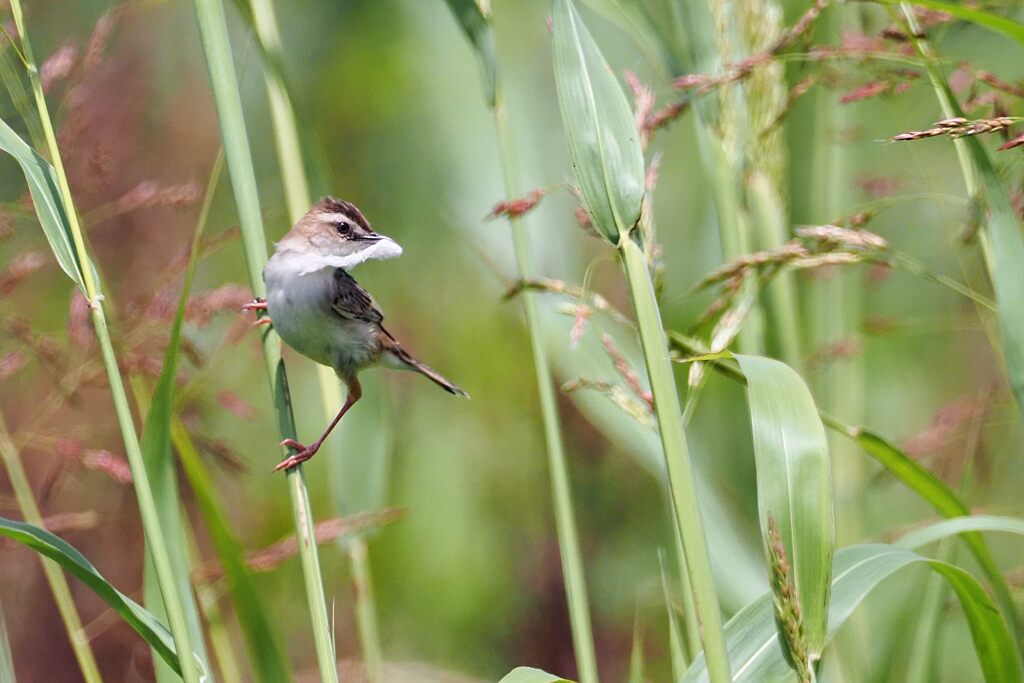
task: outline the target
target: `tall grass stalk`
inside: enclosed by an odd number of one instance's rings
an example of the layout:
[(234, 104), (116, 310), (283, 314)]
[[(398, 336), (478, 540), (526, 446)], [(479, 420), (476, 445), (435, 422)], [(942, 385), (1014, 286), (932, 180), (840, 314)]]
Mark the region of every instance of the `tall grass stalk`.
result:
[[(313, 200), (303, 159), (302, 147), (293, 103), (286, 85), (283, 63), (283, 45), (272, 0), (250, 0), (254, 26), (263, 51), (265, 81), (282, 181), (289, 217), (294, 223), (303, 215)], [(355, 588), (355, 609), (359, 641), (366, 669), (367, 680), (371, 683), (380, 683), (383, 679), (383, 657), (378, 628), (367, 543), (364, 537), (358, 536), (347, 546)], [(328, 423), (341, 407), (343, 399), (339, 382), (331, 368), (317, 364), (316, 369), (324, 418)], [(335, 439), (333, 450), (340, 450), (341, 440)], [(332, 467), (341, 468), (341, 460), (332, 460)]]
[[(221, 129), (226, 157), (239, 215), (243, 245), (250, 284), (255, 297), (265, 294), (261, 273), (268, 257), (254, 170), (246, 131), (237, 79), (233, 62), (224, 9), (220, 0), (193, 0)], [(307, 601), (311, 617), (319, 670), (322, 681), (337, 682), (337, 668), (331, 627), (327, 612), (315, 538), (312, 513), (302, 467), (289, 469), (286, 475), (295, 524)], [(266, 372), (273, 393), (281, 438), (295, 438), (295, 428), (287, 386), (287, 378), (281, 358), (280, 340), (271, 328), (263, 332), (262, 343)]]
[[(131, 470), (142, 523), (174, 642), (180, 657), (182, 678), (188, 683), (199, 680), (199, 671), (195, 659), (191, 654), (194, 650), (185, 614), (185, 608), (178, 594), (167, 540), (150, 485), (137, 434), (104, 314), (103, 299), (89, 263), (84, 237), (69, 186), (29, 39), (25, 30), (20, 0), (11, 0), (11, 9), (17, 29), (41, 125), (54, 168), (66, 215), (76, 257), (81, 266), (83, 284), (112, 395), (116, 415)], [(185, 552), (181, 547), (175, 551)]]
[[(66, 578), (58, 565), (45, 557), (40, 557), (44, 574), (49, 585), (84, 680), (88, 683), (98, 683), (102, 681), (95, 658), (91, 649)], [(13, 442), (4, 419), (0, 414), (0, 454), (9, 478), (16, 501), (25, 521), (40, 527), (45, 527), (42, 515), (21, 460), (19, 451)]]
[[(582, 558), (572, 501), (568, 471), (549, 360), (545, 349), (540, 318), (534, 292), (523, 292), (523, 308), (532, 351), (548, 459), (558, 539), (579, 679), (581, 683), (597, 683), (598, 674)], [(520, 196), (519, 175), (512, 135), (508, 124), (502, 89), (497, 83), (493, 111), (500, 149), (506, 193), (510, 198)], [(534, 272), (529, 238), (524, 221), (513, 217), (511, 226), (519, 279), (531, 277)]]
[(666, 338), (647, 262), (642, 249), (631, 237), (624, 235), (619, 246), (634, 308), (642, 348), (655, 405), (657, 420), (665, 456), (671, 497), (688, 570), (710, 678), (713, 683), (724, 683), (731, 680), (720, 612), (701, 519), (694, 474), (683, 427), (682, 414)]

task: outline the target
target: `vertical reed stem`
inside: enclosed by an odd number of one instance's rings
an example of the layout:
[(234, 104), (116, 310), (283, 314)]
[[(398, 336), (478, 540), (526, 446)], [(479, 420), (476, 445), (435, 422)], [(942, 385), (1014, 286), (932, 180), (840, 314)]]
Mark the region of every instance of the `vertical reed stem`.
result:
[(188, 683), (200, 680), (183, 606), (177, 593), (173, 570), (163, 528), (151, 490), (138, 438), (106, 322), (102, 301), (87, 254), (84, 238), (62, 160), (28, 36), (25, 30), (20, 0), (11, 0), (10, 5), (20, 39), (41, 125), (57, 178), (59, 190), (65, 207), (74, 248), (79, 262), (92, 319), (103, 359), (119, 426), (132, 474), (143, 527), (153, 562), (180, 664), (182, 677)]
[[(250, 284), (255, 296), (262, 296), (265, 292), (261, 274), (268, 258), (254, 170), (246, 131), (237, 79), (232, 58), (225, 14), (220, 0), (193, 0), (222, 134), (225, 152), (239, 215), (242, 238)], [(327, 612), (314, 532), (313, 517), (302, 470), (301, 466), (288, 470), (286, 476), (290, 495), (308, 606), (312, 623), (321, 680), (333, 683), (338, 680), (332, 633)], [(295, 438), (294, 419), (287, 390), (287, 380), (281, 357), (280, 340), (272, 330), (265, 330), (262, 340), (266, 371), (275, 401), (281, 437)]]
[[(559, 545), (577, 667), (581, 683), (598, 683), (598, 674), (583, 565), (573, 507), (568, 472), (550, 367), (542, 336), (540, 318), (534, 293), (525, 290), (521, 296), (532, 352), (548, 457)], [(493, 111), (500, 149), (507, 197), (517, 197), (520, 192), (515, 150), (507, 120), (501, 87), (497, 84)], [(511, 226), (519, 279), (527, 278), (534, 274), (529, 239), (524, 222), (518, 218), (511, 218)]]
[(731, 680), (722, 622), (705, 539), (697, 496), (695, 479), (684, 433), (681, 410), (666, 339), (654, 290), (642, 248), (630, 237), (624, 236), (619, 246), (635, 312), (641, 344), (654, 400), (659, 430), (665, 455), (670, 491), (693, 593), (710, 680), (714, 683), (725, 683)]

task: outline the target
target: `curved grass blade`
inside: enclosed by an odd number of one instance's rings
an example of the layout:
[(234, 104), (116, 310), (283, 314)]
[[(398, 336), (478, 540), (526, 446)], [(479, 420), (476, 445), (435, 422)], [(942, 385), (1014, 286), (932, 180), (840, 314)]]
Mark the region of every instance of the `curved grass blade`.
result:
[[(112, 586), (80, 552), (62, 539), (47, 531), (29, 524), (0, 517), (0, 535), (20, 543), (55, 561), (90, 588), (123, 618), (161, 657), (174, 671), (181, 674), (180, 664), (171, 635), (166, 628), (154, 615)], [(201, 661), (196, 657), (196, 665), (200, 670), (200, 680), (205, 678)]]
[(550, 674), (538, 669), (527, 667), (518, 667), (501, 679), (498, 683), (573, 683), (566, 679)]
[(904, 535), (895, 543), (899, 546), (914, 549), (942, 539), (952, 535), (960, 535), (971, 532), (994, 532), (1009, 533), (1024, 536), (1024, 519), (1014, 517), (985, 515), (973, 515), (944, 520), (914, 530)]
[(477, 55), (488, 105), (493, 107), (496, 101), (497, 85), (497, 65), (495, 51), (494, 33), (489, 20), (489, 15), (476, 0), (446, 0), (466, 36), (473, 45)]
[[(868, 544), (842, 548), (835, 556), (828, 633), (829, 639), (844, 624), (863, 599), (882, 581), (901, 569), (916, 564), (925, 564), (946, 580), (957, 594), (969, 626), (976, 653), (986, 681), (1019, 681), (1021, 674), (1013, 640), (997, 610), (981, 585), (966, 571), (954, 565), (923, 557), (903, 548), (881, 544)], [(765, 595), (743, 609), (727, 623), (726, 634), (735, 682), (760, 683), (794, 681), (796, 676), (786, 663), (779, 645), (770, 596)], [(687, 672), (682, 683), (693, 683), (709, 680), (702, 656)]]
[(85, 289), (80, 266), (74, 250), (66, 216), (58, 187), (54, 168), (33, 149), (4, 121), (0, 119), (0, 148), (12, 156), (18, 163), (24, 172), (37, 214), (47, 240), (61, 268), (77, 285), (84, 293)]
[[(809, 390), (798, 374), (782, 362), (764, 357), (737, 355), (736, 359), (746, 378), (755, 453), (760, 524), (768, 555), (772, 555), (769, 525), (775, 520), (791, 573), (804, 628), (806, 653), (812, 660), (820, 657), (826, 635), (831, 570), (835, 539), (831, 472), (825, 431)], [(772, 583), (778, 599), (785, 600), (779, 593), (788, 586)]]
[(633, 116), (622, 89), (579, 16), (571, 0), (555, 0), (552, 16), (555, 74), (561, 112), (570, 155), (585, 206), (595, 226), (608, 241), (616, 246), (638, 221), (644, 192), (644, 161)]
[(956, 4), (934, 0), (910, 0), (912, 4), (946, 13), (959, 19), (973, 23), (977, 25), (1008, 37), (1024, 45), (1024, 25), (1007, 17), (960, 4)]
[(583, 0), (590, 8), (629, 33), (633, 40), (649, 58), (660, 63), (672, 77), (681, 73), (681, 67), (665, 36), (658, 28), (656, 21), (642, 0)]

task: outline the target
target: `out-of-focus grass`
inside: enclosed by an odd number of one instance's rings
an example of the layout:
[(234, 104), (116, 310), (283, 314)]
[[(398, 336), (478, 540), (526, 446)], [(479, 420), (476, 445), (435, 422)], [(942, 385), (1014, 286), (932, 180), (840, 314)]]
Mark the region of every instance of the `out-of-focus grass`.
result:
[[(368, 399), (380, 402), (392, 466), (383, 500), (407, 509), (406, 517), (372, 540), (382, 642), (388, 661), (426, 661), (493, 681), (524, 663), (566, 676), (571, 649), (536, 412), (528, 343), (517, 304), (500, 301), (514, 274), (511, 245), (505, 226), (480, 221), (503, 193), (490, 115), (480, 95), (479, 73), (459, 28), (439, 0), (430, 3), (308, 2), (301, 10), (275, 2), (298, 118), (325, 170), (325, 189), (358, 203), (378, 228), (406, 247), (400, 262), (363, 265), (356, 275), (384, 308), (390, 328), (419, 355), (466, 386), (474, 398), (456, 409), (415, 377), (380, 371), (368, 376)], [(985, 395), (980, 441), (964, 503), (1011, 513), (1024, 467), (1012, 454), (1020, 436), (1019, 419), (1005, 390), (983, 326), (994, 321), (964, 305), (958, 295), (897, 270), (882, 272), (863, 267), (850, 278), (861, 291), (864, 316), (852, 321), (869, 396), (863, 416), (837, 414), (905, 446), (913, 435), (934, 437), (913, 459), (955, 485), (961, 469), (963, 397)], [(99, 62), (53, 84), (48, 92), (68, 154), (69, 176), (84, 214), (116, 203), (143, 179), (164, 187), (205, 178), (218, 140), (192, 17), (186, 5), (163, 2), (122, 11), (98, 51)], [(843, 105), (846, 135), (816, 137), (812, 99), (797, 100), (783, 124), (790, 223), (827, 221), (861, 209), (884, 180), (906, 196), (876, 213), (870, 228), (935, 272), (961, 278), (979, 292), (989, 293), (978, 251), (954, 242), (966, 215), (956, 154), (943, 139), (900, 145), (873, 142), (942, 118), (928, 87), (916, 80), (906, 92)], [(671, 674), (656, 549), (672, 539), (658, 475), (658, 438), (596, 392), (558, 397), (593, 603), (593, 622), (602, 673), (611, 681), (626, 676), (639, 600), (647, 677), (657, 681)], [(110, 412), (94, 385), (94, 349), (69, 341), (68, 283), (51, 263), (2, 296), (2, 325), (20, 312), (40, 338), (55, 341), (70, 368), (92, 368), (72, 401), (57, 396), (49, 362), (11, 335), (0, 339), (0, 357), (19, 350), (27, 365), (0, 381), (0, 403), (46, 514), (95, 509), (103, 523), (95, 529), (66, 532), (113, 582), (129, 591), (138, 586), (138, 533), (130, 492), (71, 453), (67, 438), (121, 455)], [(276, 438), (254, 333), (225, 309), (207, 320), (187, 317), (182, 411), (202, 456), (232, 455), (249, 469), (211, 460), (213, 483), (246, 548), (261, 547), (291, 533), (289, 503), (261, 466)], [(730, 614), (766, 589), (759, 560), (749, 422), (741, 388), (710, 377), (687, 431), (713, 528), (712, 556), (724, 604)], [(169, 320), (157, 313), (177, 281), (170, 263), (185, 247), (198, 208), (193, 204), (139, 207), (86, 226), (123, 322), (115, 341), (135, 358), (158, 357)], [(692, 122), (681, 120), (654, 142), (665, 153), (654, 206), (665, 267), (660, 306), (668, 328), (686, 330), (711, 298), (687, 288), (722, 262), (708, 177), (699, 162)], [(550, 186), (570, 174), (555, 102), (545, 1), (495, 2), (496, 21), (511, 38), (498, 45), (525, 187)], [(0, 588), (19, 677), (60, 679), (75, 668), (69, 649), (56, 644), (47, 658), (36, 657), (38, 631), (61, 628), (30, 554), (0, 547)], [(574, 226), (571, 197), (553, 193), (530, 218), (537, 272), (578, 286), (602, 248)], [(626, 331), (594, 315), (578, 348), (568, 347), (573, 317), (558, 315), (565, 301), (545, 296), (539, 302), (558, 379), (618, 379), (598, 334), (608, 330), (636, 368), (640, 358)], [(251, 68), (242, 88), (269, 240), (283, 234), (289, 223), (260, 74)], [(868, 460), (862, 489), (849, 492), (864, 510), (863, 541), (936, 514), (916, 495)], [(253, 579), (301, 671), (314, 665), (297, 560)], [(41, 61), (69, 43), (82, 54), (107, 3), (86, 0), (71, 4), (31, 2), (30, 21)], [(959, 23), (929, 34), (940, 55), (1009, 78), (1020, 49), (1014, 43)], [(664, 99), (672, 98), (663, 69), (616, 26), (578, 4), (616, 72), (630, 67)], [(101, 617), (105, 608), (71, 584), (106, 678), (122, 678), (138, 639)], [(349, 571), (338, 552), (321, 547), (326, 595), (334, 615), (339, 658), (358, 658)], [(0, 265), (45, 246), (21, 203), (16, 168), (0, 163), (0, 192), (15, 232), (0, 241)], [(815, 145), (827, 156), (841, 148), (851, 182), (835, 217), (812, 214)], [(951, 611), (938, 633), (937, 664), (959, 680), (978, 679), (968, 631), (960, 611)], [(314, 369), (286, 351), (300, 432), (313, 433), (323, 425)], [(195, 296), (245, 281), (235, 241), (200, 261)], [(909, 570), (867, 598), (873, 633), (888, 634), (910, 605), (892, 598), (920, 578)], [(306, 466), (313, 511), (320, 519), (332, 509), (327, 451)], [(624, 311), (630, 306), (616, 270), (606, 258), (592, 264), (589, 286)], [(811, 386), (838, 361), (811, 344), (805, 320), (802, 373)], [(865, 63), (833, 71), (841, 85), (821, 93), (827, 103), (876, 74)], [(1007, 572), (1020, 563), (1013, 540), (987, 537), (995, 566)], [(867, 679), (907, 650), (874, 648), (862, 655)], [(237, 220), (224, 196), (211, 209), (211, 234), (216, 237)], [(801, 304), (823, 284), (812, 275), (796, 273)], [(789, 87), (812, 67), (791, 59), (785, 69)], [(352, 412), (353, 432), (365, 428), (370, 402)], [(787, 3), (784, 24), (790, 25), (807, 3)], [(229, 392), (249, 406), (228, 408), (217, 392)], [(244, 23), (231, 19), (240, 59)], [(650, 2), (658, 20), (671, 16), (660, 2)], [(5, 95), (0, 110), (8, 117), (18, 110)], [(200, 552), (211, 558), (210, 541), (200, 533)], [(871, 32), (886, 21), (869, 9)], [(238, 634), (230, 608), (227, 627)]]

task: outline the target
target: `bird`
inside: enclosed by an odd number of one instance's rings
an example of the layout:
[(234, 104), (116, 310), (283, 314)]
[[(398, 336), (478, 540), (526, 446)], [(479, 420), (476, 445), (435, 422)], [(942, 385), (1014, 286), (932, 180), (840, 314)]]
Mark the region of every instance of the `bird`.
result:
[(267, 295), (243, 306), (246, 310), (267, 311), (257, 323), (270, 323), (283, 341), (294, 350), (320, 364), (331, 367), (348, 390), (344, 404), (320, 437), (308, 446), (290, 438), (280, 442), (294, 451), (275, 467), (274, 471), (291, 469), (313, 457), (340, 420), (363, 395), (358, 375), (363, 370), (376, 365), (421, 373), (452, 395), (468, 397), (467, 393), (432, 368), (415, 358), (383, 325), (384, 316), (377, 302), (350, 274), (349, 269), (367, 260), (394, 258), (402, 253), (401, 247), (390, 238), (375, 232), (363, 214), (354, 204), (328, 196), (319, 200), (275, 246), (275, 252), (262, 270)]

